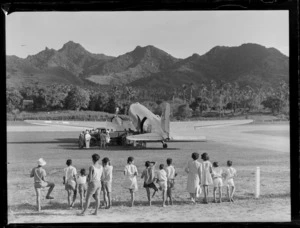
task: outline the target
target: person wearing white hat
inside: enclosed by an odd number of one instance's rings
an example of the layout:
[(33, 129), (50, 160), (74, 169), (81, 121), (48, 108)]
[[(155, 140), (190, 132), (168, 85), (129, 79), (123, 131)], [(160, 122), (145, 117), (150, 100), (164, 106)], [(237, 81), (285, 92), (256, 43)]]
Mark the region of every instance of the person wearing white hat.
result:
[(50, 195), (53, 190), (55, 186), (55, 184), (51, 182), (49, 182), (45, 180), (46, 175), (46, 171), (41, 167), (46, 165), (46, 161), (42, 158), (40, 158), (37, 163), (38, 163), (38, 166), (33, 168), (31, 172), (30, 177), (34, 177), (34, 185), (36, 193), (37, 206), (37, 210), (40, 211), (41, 211), (40, 197), (41, 193), (40, 191), (42, 188), (49, 187), (48, 194), (47, 192), (46, 199), (55, 199), (51, 196)]

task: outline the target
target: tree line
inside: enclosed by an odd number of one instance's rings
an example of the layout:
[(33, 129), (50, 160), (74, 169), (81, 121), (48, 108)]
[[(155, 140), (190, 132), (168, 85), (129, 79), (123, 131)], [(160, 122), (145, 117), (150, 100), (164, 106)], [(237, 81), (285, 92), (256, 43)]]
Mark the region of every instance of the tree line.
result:
[[(37, 83), (19, 88), (8, 87), (6, 92), (7, 108), (7, 113), (16, 113), (22, 111), (42, 111), (65, 110), (82, 110), (101, 111), (110, 113), (114, 113), (118, 106), (121, 114), (127, 114), (130, 103), (139, 102), (143, 104), (157, 115), (161, 114), (163, 106), (163, 101), (168, 101), (171, 105), (171, 113), (174, 117), (183, 118), (194, 116), (205, 116), (209, 113), (213, 113), (221, 117), (229, 113), (234, 115), (240, 112), (245, 113), (267, 109), (274, 114), (282, 113), (288, 115), (289, 113), (289, 89), (288, 84), (283, 81), (276, 87), (268, 87), (252, 88), (250, 85), (241, 87), (237, 82), (233, 83), (216, 82), (212, 80), (209, 84), (203, 84), (196, 86), (192, 83), (183, 85), (173, 89), (156, 88), (134, 87), (124, 85), (118, 86), (83, 88), (78, 86), (61, 84), (54, 84), (47, 86)], [(26, 105), (26, 101), (31, 101), (31, 105)]]

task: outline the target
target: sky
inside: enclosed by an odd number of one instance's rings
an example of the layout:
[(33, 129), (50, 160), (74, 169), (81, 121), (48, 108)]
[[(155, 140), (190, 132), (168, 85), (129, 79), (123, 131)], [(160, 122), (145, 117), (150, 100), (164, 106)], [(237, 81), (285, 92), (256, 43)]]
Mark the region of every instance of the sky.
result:
[(131, 51), (137, 46), (142, 46), (152, 45), (165, 51), (177, 58), (186, 58), (195, 53), (202, 55), (215, 46), (239, 46), (244, 43), (256, 43), (268, 47), (274, 47), (284, 54), (289, 56), (288, 11), (280, 11), (149, 11), (131, 12), (127, 11), (113, 12), (17, 12), (6, 16), (6, 54), (25, 58), (29, 55), (34, 55), (48, 47), (57, 50), (70, 40), (80, 44), (89, 52), (114, 56), (118, 56)]

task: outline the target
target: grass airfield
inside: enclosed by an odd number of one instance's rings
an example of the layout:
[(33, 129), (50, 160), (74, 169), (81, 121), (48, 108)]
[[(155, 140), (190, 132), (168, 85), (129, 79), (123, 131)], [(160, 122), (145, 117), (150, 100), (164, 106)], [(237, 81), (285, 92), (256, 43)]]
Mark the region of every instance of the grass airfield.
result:
[[(34, 125), (24, 122), (8, 122), (7, 133), (7, 154), (8, 212), (8, 223), (36, 223), (109, 222), (245, 222), (290, 221), (290, 181), (289, 124), (252, 124), (215, 128), (193, 128), (201, 123), (199, 122), (190, 123), (178, 122), (171, 123), (171, 132), (175, 134), (193, 135), (197, 134), (207, 136), (207, 142), (179, 143), (168, 143), (168, 149), (162, 149), (161, 143), (148, 143), (146, 149), (114, 147), (106, 149), (93, 148), (87, 149), (78, 149), (77, 142), (79, 132), (83, 130), (86, 123), (82, 122), (82, 127), (58, 126), (42, 126)], [(83, 168), (88, 169), (91, 163), (91, 157), (92, 153), (99, 153), (100, 157), (109, 157), (114, 168), (113, 174), (112, 203), (113, 207), (108, 210), (100, 209), (98, 216), (91, 215), (95, 205), (92, 200), (88, 215), (83, 217), (77, 215), (80, 211), (78, 197), (74, 209), (69, 210), (67, 206), (67, 194), (62, 183), (63, 171), (66, 159), (72, 158), (74, 166), (79, 170)], [(205, 152), (209, 154), (211, 162), (218, 161), (221, 167), (225, 167), (227, 160), (233, 160), (233, 165), (237, 170), (238, 176), (235, 180), (236, 188), (235, 203), (229, 203), (224, 194), (222, 204), (212, 202), (212, 186), (210, 190), (210, 203), (206, 205), (201, 203), (203, 195), (198, 199), (198, 204), (191, 205), (188, 198), (189, 194), (185, 191), (187, 178), (184, 167), (194, 151)], [(140, 176), (146, 160), (152, 160), (163, 164), (168, 157), (173, 158), (174, 165), (178, 174), (175, 185), (174, 196), (174, 205), (162, 208), (161, 192), (154, 197), (152, 207), (147, 206), (146, 192), (143, 187), (143, 182)], [(45, 168), (48, 175), (47, 179), (56, 184), (53, 193), (55, 199), (51, 201), (44, 199), (47, 190), (43, 190), (42, 213), (36, 212), (35, 192), (33, 186), (33, 179), (29, 177), (30, 170), (36, 166), (36, 162), (42, 156), (47, 162)], [(128, 190), (124, 189), (120, 185), (123, 181), (123, 171), (128, 156), (133, 156), (139, 172), (138, 183), (139, 189), (136, 195), (135, 207), (129, 207), (130, 194)], [(255, 170), (258, 165), (261, 170), (261, 196), (258, 200), (254, 198), (255, 186)], [(93, 127), (101, 127), (100, 123)]]

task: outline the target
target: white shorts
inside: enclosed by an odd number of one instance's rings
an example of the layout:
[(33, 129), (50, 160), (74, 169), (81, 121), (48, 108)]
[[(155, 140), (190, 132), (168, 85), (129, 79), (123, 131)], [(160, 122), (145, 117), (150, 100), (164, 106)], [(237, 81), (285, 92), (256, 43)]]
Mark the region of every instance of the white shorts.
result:
[(159, 185), (161, 188), (161, 190), (167, 190), (167, 181), (159, 181)]
[(222, 187), (223, 185), (223, 183), (222, 178), (215, 178), (214, 180), (213, 178), (213, 183), (214, 187)]
[(227, 180), (226, 179), (225, 184), (227, 186), (233, 186), (234, 188), (235, 185), (233, 179), (232, 178)]

